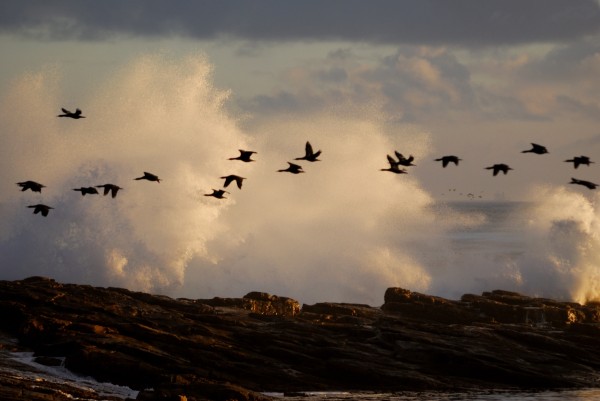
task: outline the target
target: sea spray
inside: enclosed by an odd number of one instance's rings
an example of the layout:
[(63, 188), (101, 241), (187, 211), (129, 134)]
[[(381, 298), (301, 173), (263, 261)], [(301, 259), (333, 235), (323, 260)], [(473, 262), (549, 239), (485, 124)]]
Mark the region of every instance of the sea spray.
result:
[[(81, 104), (64, 104), (59, 68), (23, 75), (2, 96), (0, 145), (5, 151), (0, 163), (0, 263), (4, 280), (37, 275), (50, 276), (60, 281), (122, 287), (185, 297), (238, 296), (256, 290), (294, 297), (302, 302), (333, 301), (381, 304), (386, 287), (397, 286), (450, 298), (501, 288), (527, 294), (584, 301), (596, 298), (598, 290), (598, 251), (596, 198), (569, 187), (539, 189), (529, 204), (489, 203), (474, 198), (466, 203), (480, 208), (467, 210), (437, 201), (425, 189), (418, 169), (434, 157), (430, 133), (416, 127), (391, 124), (386, 116), (366, 106), (364, 110), (338, 108), (314, 113), (255, 119), (235, 114), (225, 106), (231, 93), (213, 87), (211, 66), (203, 55), (171, 60), (163, 56), (141, 56), (114, 73), (103, 86), (91, 87)], [(323, 152), (318, 163), (298, 161), (307, 173), (296, 176), (276, 171), (303, 154), (306, 141)], [(394, 150), (416, 157), (415, 166), (402, 176), (382, 171)], [(114, 198), (97, 195), (83, 197), (72, 188), (113, 183), (125, 188)], [(230, 174), (245, 176), (243, 189), (228, 187), (227, 200), (202, 196), (223, 186), (222, 176)], [(21, 193), (15, 183), (29, 178), (47, 185), (41, 194)], [(61, 106), (82, 108), (87, 118), (75, 121), (56, 118)], [(55, 207), (47, 218), (32, 215), (27, 205), (42, 202)], [(257, 151), (254, 164), (228, 160), (237, 155), (240, 148)], [(133, 181), (145, 171), (159, 175), (161, 182)], [(462, 174), (465, 164), (443, 173)]]

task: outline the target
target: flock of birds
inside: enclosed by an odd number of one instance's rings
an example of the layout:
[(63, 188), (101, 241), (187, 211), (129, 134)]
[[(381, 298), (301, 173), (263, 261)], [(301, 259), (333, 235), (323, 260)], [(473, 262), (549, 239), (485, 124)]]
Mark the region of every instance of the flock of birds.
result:
[[(394, 151), (395, 158), (388, 154), (387, 159), (389, 167), (380, 169), (382, 171), (387, 171), (397, 174), (407, 174), (405, 167), (416, 166), (413, 162), (415, 158), (411, 155), (407, 158), (401, 153)], [(235, 174), (219, 177), (224, 180), (222, 189), (212, 189), (212, 193), (203, 195), (225, 200), (225, 194), (230, 193), (224, 189), (234, 182), (240, 190), (246, 178)], [(112, 198), (116, 197), (119, 190), (124, 189), (117, 185), (109, 183), (95, 186), (75, 188), (72, 190), (81, 192), (81, 196), (99, 194), (98, 188), (102, 188), (104, 197), (110, 193)], [(322, 154), (321, 149), (315, 152), (311, 144), (307, 140), (304, 156), (293, 159), (311, 162), (321, 161), (317, 158)], [(29, 180), (16, 183), (21, 187), (21, 191), (41, 192), (45, 186), (37, 182)], [(227, 160), (238, 160), (246, 163), (255, 161), (252, 157), (257, 151), (239, 149), (240, 155)], [(589, 157), (581, 155), (564, 161), (573, 164), (575, 170), (581, 165), (589, 166), (592, 162)], [(492, 171), (494, 177), (501, 172), (506, 175), (512, 168), (504, 163), (499, 163), (484, 168)], [(442, 162), (442, 167), (446, 168), (451, 162), (457, 167), (462, 159), (454, 155), (447, 155), (433, 160)], [(45, 217), (53, 207), (43, 204), (28, 205), (28, 208), (33, 208), (33, 214), (40, 214)], [(62, 107), (62, 113), (57, 116), (75, 119), (87, 118), (82, 115), (82, 111), (78, 107), (74, 113)], [(302, 166), (296, 163), (288, 162), (288, 168), (276, 170), (279, 172), (288, 172), (292, 174), (304, 173)], [(523, 153), (545, 154), (549, 153), (546, 147), (532, 142), (532, 148), (521, 152)], [(588, 181), (572, 178), (570, 184), (581, 185), (590, 189), (595, 189), (599, 185)], [(145, 180), (160, 183), (160, 178), (155, 174), (145, 171), (142, 176), (133, 179), (136, 180)]]
[[(395, 150), (395, 155), (398, 160), (389, 155), (386, 156), (390, 167), (380, 170), (389, 171), (398, 174), (406, 174), (407, 170), (399, 166), (408, 167), (413, 165), (414, 157), (411, 155), (407, 158)], [(510, 170), (514, 170), (510, 166), (504, 163), (498, 163), (484, 168), (493, 171), (493, 176), (497, 176), (501, 171), (505, 176)], [(588, 156), (580, 155), (582, 156), (576, 156), (571, 159), (565, 160), (565, 162), (573, 163), (575, 170), (581, 165), (589, 165), (593, 163)], [(436, 161), (441, 161), (444, 168), (453, 162), (457, 167), (462, 159), (454, 155), (448, 155), (433, 160)], [(531, 142), (532, 149), (523, 150), (522, 153), (532, 153), (541, 155), (549, 152), (545, 146)], [(595, 189), (600, 185), (589, 181), (572, 178), (570, 184), (582, 185), (590, 189)]]

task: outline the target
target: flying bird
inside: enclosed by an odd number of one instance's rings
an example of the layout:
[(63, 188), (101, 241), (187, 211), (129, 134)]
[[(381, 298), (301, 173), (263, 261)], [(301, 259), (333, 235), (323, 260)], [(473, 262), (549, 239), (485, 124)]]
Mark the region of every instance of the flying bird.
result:
[(230, 158), (228, 159), (231, 160), (240, 160), (244, 162), (253, 162), (256, 160), (251, 159), (252, 155), (258, 153), (254, 151), (250, 151), (239, 149), (240, 154), (238, 157)]
[(571, 180), (570, 184), (575, 184), (584, 186), (591, 190), (596, 189), (596, 187), (599, 185), (588, 181), (576, 179), (577, 178), (571, 178)]
[(38, 204), (34, 205), (31, 205), (27, 207), (30, 208), (34, 208), (34, 209), (33, 213), (36, 214), (41, 213), (42, 216), (46, 217), (48, 214), (50, 209), (54, 209), (52, 207), (42, 204)]
[(397, 151), (394, 151), (395, 154), (398, 159), (398, 160), (397, 164), (408, 167), (409, 166), (414, 166), (416, 165), (412, 164), (412, 161), (414, 161), (414, 157), (415, 156), (411, 155), (407, 158)]
[(86, 118), (85, 116), (82, 116), (82, 112), (78, 107), (75, 112), (72, 112), (64, 108), (60, 108), (63, 112), (64, 113), (57, 116), (60, 117), (66, 117), (75, 119)]
[(17, 183), (17, 186), (18, 185), (22, 188), (21, 191), (25, 191), (28, 189), (32, 191), (33, 192), (39, 192), (41, 193), (42, 188), (46, 187), (45, 186), (41, 184), (34, 181), (28, 181), (30, 180), (22, 182)]
[(141, 177), (135, 178), (135, 180), (140, 180), (144, 179), (150, 181), (154, 181), (160, 183), (160, 179), (155, 175), (151, 173), (147, 172), (144, 172), (144, 175)]
[(577, 156), (572, 159), (565, 160), (565, 162), (573, 162), (574, 164), (574, 168), (576, 169), (580, 166), (578, 165), (584, 164), (588, 166), (592, 163), (595, 163), (591, 161), (590, 161), (589, 157), (585, 156)]
[(227, 198), (223, 195), (226, 193), (230, 193), (222, 189), (218, 189), (220, 190), (213, 189), (211, 194), (204, 194), (204, 196), (212, 196), (219, 199), (225, 199)]
[(74, 189), (72, 190), (76, 191), (80, 191), (83, 197), (84, 196), (87, 194), (99, 194), (96, 188), (92, 187), (80, 187), (82, 188)]
[(406, 170), (399, 167), (400, 163), (393, 158), (392, 156), (388, 155), (386, 155), (388, 163), (389, 163), (390, 167), (385, 169), (379, 169), (382, 171), (388, 171), (392, 172), (396, 174), (406, 174), (407, 172)]
[(225, 179), (224, 186), (224, 187), (228, 187), (231, 182), (235, 181), (239, 189), (243, 188), (242, 187), (242, 182), (246, 178), (235, 175), (227, 175), (229, 176), (224, 176), (219, 178)]
[(295, 160), (306, 160), (310, 162), (321, 161), (317, 159), (321, 153), (321, 149), (316, 152), (314, 152), (311, 144), (307, 140), (305, 147), (305, 154), (303, 157), (295, 158)]
[(442, 163), (443, 168), (445, 168), (449, 163), (453, 163), (457, 166), (459, 165), (459, 161), (463, 160), (461, 159), (456, 156), (452, 155), (447, 155), (449, 156), (444, 156), (440, 158), (436, 159), (433, 160), (436, 161), (441, 161)]
[(527, 153), (544, 154), (549, 153), (546, 147), (538, 144), (532, 143), (531, 142), (532, 147), (531, 149), (522, 151), (521, 153)]
[(495, 164), (492, 166), (484, 168), (487, 169), (492, 169), (493, 171), (493, 176), (496, 176), (500, 171), (504, 173), (505, 175), (507, 174), (509, 170), (514, 170), (505, 164)]
[(289, 165), (287, 169), (282, 169), (276, 171), (280, 172), (289, 172), (293, 174), (305, 173), (303, 172), (302, 166), (289, 162), (288, 161), (288, 165)]
[(407, 171), (404, 169), (400, 169), (399, 165), (397, 164), (390, 164), (390, 167), (385, 169), (379, 169), (382, 171), (388, 171), (392, 172), (396, 174), (407, 174)]
[(113, 184), (102, 184), (104, 185), (99, 185), (95, 187), (98, 188), (104, 188), (103, 195), (106, 196), (110, 191), (112, 198), (116, 198), (117, 192), (123, 188)]

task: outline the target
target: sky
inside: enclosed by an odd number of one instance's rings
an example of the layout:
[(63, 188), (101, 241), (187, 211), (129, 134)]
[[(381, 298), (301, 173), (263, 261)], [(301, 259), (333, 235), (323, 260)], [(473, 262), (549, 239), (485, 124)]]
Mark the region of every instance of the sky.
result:
[[(570, 184), (571, 177), (600, 183), (599, 165), (574, 167), (564, 161), (583, 154), (600, 160), (600, 3), (596, 0), (458, 1), (185, 1), (152, 1), (4, 1), (0, 3), (0, 49), (4, 55), (0, 72), (2, 182), (0, 246), (3, 250), (0, 278), (14, 279), (38, 273), (60, 279), (195, 297), (240, 296), (244, 291), (261, 290), (306, 300), (350, 300), (378, 304), (387, 285), (452, 296), (501, 284), (516, 290), (544, 291), (537, 287), (496, 280), (487, 271), (481, 281), (442, 288), (449, 275), (431, 268), (431, 255), (448, 244), (444, 234), (463, 216), (440, 221), (426, 209), (448, 200), (500, 200), (545, 202), (541, 211), (570, 198), (568, 210), (592, 209), (581, 232), (595, 237), (595, 192)], [(109, 180), (125, 182), (117, 199), (77, 197), (69, 189)], [(276, 171), (303, 154), (306, 140), (323, 151), (320, 162), (304, 164), (306, 173), (290, 177)], [(406, 176), (380, 172), (394, 150), (416, 157)], [(223, 185), (220, 176), (232, 173), (246, 176), (242, 191), (229, 186), (225, 201), (202, 196)], [(23, 203), (53, 203), (55, 208), (41, 226)], [(41, 194), (20, 193), (14, 182), (35, 179), (47, 185)], [(247, 164), (226, 160), (246, 147), (257, 151), (256, 162)], [(65, 121), (56, 117), (61, 107), (82, 109), (87, 119)], [(461, 157), (460, 165), (443, 168), (434, 159), (448, 154)], [(131, 180), (147, 170), (164, 178), (160, 184)], [(494, 177), (485, 167), (504, 162), (515, 170)], [(547, 146), (549, 154), (523, 153), (533, 142)], [(574, 297), (571, 284), (563, 293)]]

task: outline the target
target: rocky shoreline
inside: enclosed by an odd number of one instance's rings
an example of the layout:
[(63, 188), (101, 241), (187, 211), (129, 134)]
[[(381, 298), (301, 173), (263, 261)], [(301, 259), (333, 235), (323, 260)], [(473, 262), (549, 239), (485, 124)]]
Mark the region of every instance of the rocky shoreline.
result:
[[(44, 277), (32, 277), (21, 281), (0, 281), (0, 328), (6, 335), (18, 339), (18, 344), (0, 341), (0, 348), (6, 350), (27, 348), (33, 351), (41, 364), (63, 363), (70, 370), (102, 381), (130, 387), (139, 391), (136, 400), (271, 400), (264, 392), (291, 393), (305, 391), (474, 391), (484, 389), (556, 389), (600, 387), (600, 304), (581, 304), (530, 297), (507, 291), (486, 292), (481, 295), (467, 294), (456, 301), (396, 288), (387, 289), (382, 307), (326, 302), (303, 306), (292, 299), (253, 291), (242, 298), (176, 299), (117, 288), (104, 288), (60, 283)], [(5, 400), (47, 400), (66, 400), (68, 392), (25, 383), (3, 374), (0, 364), (0, 396)], [(105, 399), (87, 393), (78, 399)]]

